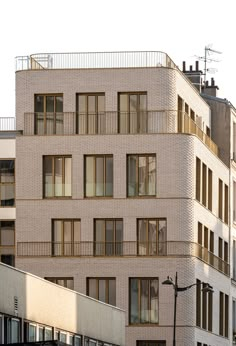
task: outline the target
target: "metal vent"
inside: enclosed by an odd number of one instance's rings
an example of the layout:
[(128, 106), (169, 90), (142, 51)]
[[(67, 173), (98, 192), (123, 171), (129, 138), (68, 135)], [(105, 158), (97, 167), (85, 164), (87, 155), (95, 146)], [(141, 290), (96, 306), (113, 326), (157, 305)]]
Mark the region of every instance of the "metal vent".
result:
[(15, 316), (18, 316), (18, 297), (14, 296), (14, 308)]

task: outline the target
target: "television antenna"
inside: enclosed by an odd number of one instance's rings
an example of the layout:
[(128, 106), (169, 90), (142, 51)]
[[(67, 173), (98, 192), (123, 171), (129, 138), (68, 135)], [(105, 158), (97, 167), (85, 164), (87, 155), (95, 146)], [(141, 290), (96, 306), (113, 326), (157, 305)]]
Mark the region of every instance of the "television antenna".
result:
[(217, 69), (213, 68), (207, 68), (207, 63), (216, 62), (220, 62), (220, 60), (213, 58), (211, 58), (211, 55), (216, 54), (221, 54), (223, 53), (217, 50), (212, 49), (212, 44), (208, 44), (210, 45), (205, 46), (204, 51), (204, 56), (198, 56), (199, 60), (203, 61), (204, 63), (204, 85), (206, 85), (206, 76), (207, 72), (212, 73), (218, 72), (217, 71)]

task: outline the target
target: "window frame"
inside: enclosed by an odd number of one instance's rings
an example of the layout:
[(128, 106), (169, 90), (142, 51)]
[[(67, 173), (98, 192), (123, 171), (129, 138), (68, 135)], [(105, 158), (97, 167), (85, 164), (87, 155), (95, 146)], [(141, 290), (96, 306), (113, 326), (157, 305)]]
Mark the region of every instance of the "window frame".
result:
[[(116, 306), (116, 277), (87, 277), (86, 280), (86, 292), (87, 296), (88, 296), (103, 302), (103, 301), (99, 299), (99, 281), (105, 281), (105, 302), (103, 303), (109, 304), (115, 306)], [(109, 285), (110, 281), (113, 281), (115, 284), (115, 292), (113, 292), (115, 297), (115, 304), (113, 305), (112, 303), (109, 299)], [(96, 280), (96, 297), (93, 297), (89, 295), (89, 286), (90, 288), (89, 281), (91, 280)]]
[[(123, 255), (123, 230), (124, 232), (123, 225), (123, 219), (119, 218), (96, 218), (98, 219), (94, 219), (94, 245), (93, 249), (95, 257), (96, 256), (121, 256)], [(102, 242), (97, 241), (96, 224), (97, 221), (104, 221), (103, 230), (103, 235), (104, 241), (100, 244), (98, 244)], [(107, 235), (107, 230), (106, 223), (108, 222), (112, 222), (113, 224), (112, 235), (113, 233), (113, 241), (109, 241), (109, 242), (106, 241)], [(122, 224), (122, 241), (120, 242), (119, 243), (116, 239), (117, 233), (117, 222), (121, 222)], [(107, 243), (111, 243), (112, 246), (108, 246), (108, 251), (107, 248)], [(97, 246), (99, 250), (98, 252), (97, 250)]]
[[(13, 168), (14, 172), (13, 177), (14, 177), (14, 181), (12, 182), (2, 182), (1, 179), (1, 173), (0, 176), (0, 208), (15, 208), (15, 182), (16, 178), (15, 173), (15, 159), (11, 158), (1, 158), (0, 161), (10, 161), (14, 162), (14, 166)], [(2, 197), (1, 199), (2, 190), (1, 192), (3, 186), (13, 186), (14, 188), (14, 200), (13, 205), (2, 205)]]
[[(51, 244), (52, 246), (51, 250), (52, 252), (52, 256), (59, 256), (66, 257), (75, 256), (79, 256), (80, 252), (80, 242), (81, 241), (77, 242), (74, 241), (75, 237), (75, 227), (74, 223), (78, 222), (79, 224), (79, 240), (81, 236), (81, 219), (52, 219), (51, 234)], [(55, 237), (54, 231), (55, 229), (55, 222), (61, 222), (61, 242), (54, 241)], [(71, 223), (71, 241), (69, 242), (65, 241), (65, 225), (66, 221)], [(69, 246), (70, 254), (67, 254), (68, 250), (68, 244)], [(58, 246), (54, 247), (59, 243), (59, 252), (57, 248), (57, 247)]]
[[(97, 154), (93, 155), (84, 155), (84, 198), (109, 198), (113, 198), (114, 190), (114, 159), (113, 154)], [(103, 195), (97, 195), (96, 189), (97, 185), (98, 184), (96, 180), (97, 172), (97, 168), (96, 159), (98, 158), (102, 158), (103, 160), (103, 188)], [(93, 158), (94, 175), (93, 176), (93, 195), (88, 195), (87, 188), (87, 158)], [(112, 159), (112, 192), (110, 195), (106, 193), (106, 183), (107, 185), (106, 179), (106, 175), (107, 171), (106, 166), (106, 159)]]
[[(159, 256), (166, 255), (167, 253), (167, 218), (137, 218), (137, 255), (140, 256)], [(142, 221), (146, 221), (145, 228), (145, 239), (146, 248), (145, 246), (146, 253), (144, 254), (140, 253), (140, 244), (143, 243), (139, 238), (139, 222)], [(149, 238), (149, 222), (151, 221), (155, 221), (156, 223), (156, 238), (155, 242), (151, 242)], [(162, 222), (160, 221), (165, 221), (166, 225), (165, 235), (165, 239), (164, 243), (159, 241), (159, 230), (160, 230), (159, 226), (159, 222)], [(154, 243), (156, 251), (155, 253), (150, 253), (150, 245), (152, 246), (153, 244)], [(164, 245), (162, 249), (160, 249), (160, 245)]]
[[(34, 134), (37, 135), (63, 135), (64, 131), (63, 102), (63, 93), (45, 93), (40, 94), (34, 94)], [(54, 111), (52, 112), (47, 112), (46, 109), (46, 98), (48, 97), (54, 97), (54, 102), (53, 100), (54, 107)], [(52, 114), (53, 116), (53, 129), (52, 133), (47, 133), (47, 114)], [(36, 109), (36, 98), (40, 96), (43, 97), (43, 112), (37, 112)], [(37, 118), (38, 114), (43, 114), (43, 133), (38, 133), (38, 131)], [(62, 121), (63, 131), (58, 133), (57, 130), (57, 114), (62, 114)], [(55, 108), (56, 102), (56, 97), (61, 97), (62, 99), (62, 112), (57, 112), (55, 111), (56, 107)]]
[[(148, 127), (148, 115), (147, 117), (148, 111), (147, 112), (148, 106), (148, 104), (147, 91), (139, 91), (131, 92), (133, 91), (125, 92), (121, 91), (123, 92), (118, 92), (118, 98), (117, 103), (118, 111), (117, 124), (118, 134), (132, 134), (143, 133), (147, 133)], [(132, 112), (130, 109), (130, 96), (131, 96), (134, 95), (138, 97), (137, 100), (137, 111)], [(121, 111), (121, 107), (120, 96), (121, 96), (126, 94), (127, 98), (127, 111)], [(132, 120), (131, 117), (132, 113), (136, 114), (137, 127), (136, 131), (131, 132), (131, 124)], [(125, 119), (126, 127), (126, 131), (121, 131), (121, 113), (126, 113), (127, 119)], [(144, 111), (140, 110), (140, 96), (146, 96), (146, 104), (145, 109)], [(141, 132), (141, 117), (142, 113), (144, 113), (146, 118), (145, 121), (145, 130)]]
[[(100, 130), (99, 132), (99, 115), (104, 115), (105, 113), (105, 105), (106, 107), (105, 100), (106, 102), (105, 96), (105, 92), (90, 92), (86, 93), (76, 93), (76, 134), (95, 134), (104, 133)], [(85, 108), (86, 108), (84, 113), (79, 112), (79, 98), (80, 96), (84, 96), (86, 98), (85, 103)], [(95, 98), (95, 112), (89, 112), (89, 96), (94, 96)], [(79, 120), (80, 114), (84, 115), (85, 117), (85, 130), (84, 132), (80, 132)], [(95, 130), (94, 132), (90, 132), (89, 128), (90, 118), (91, 114), (95, 116)], [(100, 112), (98, 109), (98, 97), (103, 95), (104, 99), (104, 110)]]
[[(160, 290), (159, 285), (159, 277), (129, 277), (129, 324), (130, 326), (137, 325), (141, 326), (152, 325), (158, 325), (160, 321), (159, 316), (159, 294)], [(157, 322), (151, 322), (151, 312), (152, 310), (150, 309), (147, 310), (149, 315), (149, 321), (147, 322), (141, 322), (141, 312), (143, 311), (141, 307), (141, 282), (142, 280), (147, 281), (148, 279), (148, 292), (149, 290), (148, 297), (148, 307), (152, 306), (151, 305), (151, 303), (150, 286), (152, 281), (157, 281), (158, 288), (157, 289), (157, 306), (158, 304), (157, 310), (153, 310), (157, 312)], [(137, 309), (139, 322), (131, 322), (131, 306), (132, 302), (131, 295), (131, 284), (132, 280), (138, 280), (138, 305)]]
[[(74, 290), (74, 277), (44, 277), (44, 279), (52, 283), (59, 285), (59, 286), (73, 290)], [(68, 281), (72, 281), (72, 286), (73, 286), (72, 288), (68, 287), (67, 282)], [(61, 285), (61, 284), (57, 282), (60, 281), (64, 281), (64, 285)]]
[[(71, 199), (72, 197), (72, 155), (44, 155), (43, 158), (43, 198), (46, 199)], [(62, 194), (57, 196), (55, 193), (55, 160), (57, 159), (62, 159)], [(45, 160), (49, 158), (51, 158), (52, 162), (52, 196), (46, 196), (46, 179), (45, 164)], [(71, 160), (70, 171), (71, 169), (70, 184), (70, 195), (65, 195), (65, 180), (66, 176), (65, 171), (65, 159), (67, 159), (70, 158)]]
[[(156, 153), (149, 153), (147, 154), (127, 154), (126, 161), (126, 182), (127, 180), (126, 187), (126, 192), (127, 198), (154, 198), (156, 197), (157, 189), (157, 183), (156, 178), (157, 176)], [(145, 175), (145, 190), (145, 194), (140, 194), (139, 191), (139, 185), (140, 181), (139, 172), (139, 158), (143, 158), (144, 156), (146, 159), (146, 163), (147, 165), (145, 166), (146, 172), (146, 174), (149, 166), (149, 163), (147, 164), (149, 158), (155, 158), (155, 186), (154, 190), (155, 190), (153, 194), (146, 194), (149, 189), (148, 174)], [(135, 174), (135, 190), (133, 195), (129, 195), (129, 184), (130, 186), (129, 177), (129, 158), (131, 157), (136, 157)]]

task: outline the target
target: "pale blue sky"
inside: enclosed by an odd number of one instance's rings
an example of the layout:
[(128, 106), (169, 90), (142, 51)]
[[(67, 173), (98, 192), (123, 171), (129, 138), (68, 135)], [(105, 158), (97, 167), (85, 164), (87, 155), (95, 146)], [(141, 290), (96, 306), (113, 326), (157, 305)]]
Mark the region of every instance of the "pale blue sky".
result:
[(213, 56), (221, 61), (217, 63), (210, 63), (208, 67), (217, 68), (218, 72), (208, 76), (215, 78), (216, 84), (220, 87), (219, 97), (227, 98), (236, 106), (236, 93), (235, 89), (236, 75), (235, 62), (236, 64), (235, 27), (236, 17), (235, 13), (236, 7), (235, 0), (144, 0), (66, 0), (42, 0), (38, 1), (26, 0), (8, 0), (0, 2), (0, 30), (1, 36), (0, 73), (0, 87), (1, 107), (0, 116), (14, 116), (15, 112), (15, 73), (14, 56), (29, 55), (34, 53), (51, 52), (115, 51), (129, 50), (154, 51), (164, 51), (171, 57), (180, 68), (184, 59), (188, 65), (196, 59), (193, 55), (204, 56), (204, 46), (212, 43), (212, 48), (224, 52), (220, 55)]

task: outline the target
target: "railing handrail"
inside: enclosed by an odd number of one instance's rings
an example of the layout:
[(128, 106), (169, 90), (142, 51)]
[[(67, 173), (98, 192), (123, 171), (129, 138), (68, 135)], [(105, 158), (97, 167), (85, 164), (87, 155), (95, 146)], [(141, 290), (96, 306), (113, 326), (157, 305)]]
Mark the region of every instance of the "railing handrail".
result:
[(165, 67), (178, 69), (178, 68), (171, 58), (166, 53), (159, 51), (119, 51), (117, 52), (80, 52), (58, 53), (39, 53), (28, 56), (18, 56), (15, 58), (16, 66), (16, 71), (24, 70), (47, 69), (71, 69), (76, 68), (80, 69), (97, 68), (122, 68), (153, 67)]
[(142, 257), (159, 257), (166, 256), (183, 257), (190, 256), (198, 258), (228, 276), (230, 272), (230, 264), (214, 254), (200, 244), (194, 242), (182, 241), (170, 241), (161, 242), (135, 241), (100, 242), (92, 241), (66, 242), (55, 242), (51, 241), (33, 242), (17, 242), (17, 257), (62, 257), (66, 256), (79, 257), (100, 257), (108, 256), (119, 257), (135, 256)]
[[(185, 111), (181, 111), (174, 109), (176, 110), (144, 110), (136, 112), (116, 111), (88, 112), (83, 113), (79, 112), (28, 112), (24, 113), (25, 119), (25, 128), (29, 125), (31, 126), (30, 130), (24, 131), (24, 134), (38, 134), (42, 135), (47, 133), (35, 133), (36, 130), (37, 116), (41, 116), (38, 120), (45, 122), (50, 120), (45, 116), (49, 115), (53, 115), (55, 119), (50, 119), (51, 123), (54, 120), (54, 124), (50, 124), (52, 133), (48, 134), (55, 134), (56, 126), (60, 124), (59, 133), (60, 135), (87, 134), (106, 134), (135, 133), (134, 128), (129, 129), (130, 126), (137, 126), (137, 133), (146, 133), (150, 134), (161, 133), (186, 133), (196, 135), (214, 154), (218, 156), (218, 147), (213, 141), (190, 117)], [(122, 126), (126, 126), (124, 130), (120, 129), (118, 124), (120, 120), (119, 116), (127, 117)], [(66, 121), (67, 127), (69, 123), (70, 130), (64, 131), (63, 120), (65, 116), (69, 119), (70, 117), (70, 122)], [(88, 133), (88, 121), (92, 123), (93, 133)], [(138, 116), (137, 123), (134, 121), (132, 125), (132, 116)], [(181, 125), (179, 129), (177, 127), (178, 118), (181, 118)], [(82, 125), (82, 131), (79, 130), (79, 123), (81, 119)], [(43, 126), (45, 132), (45, 124), (44, 122)], [(113, 116), (117, 114), (117, 118)], [(144, 114), (144, 120), (142, 117)], [(57, 118), (57, 116), (62, 118)]]

